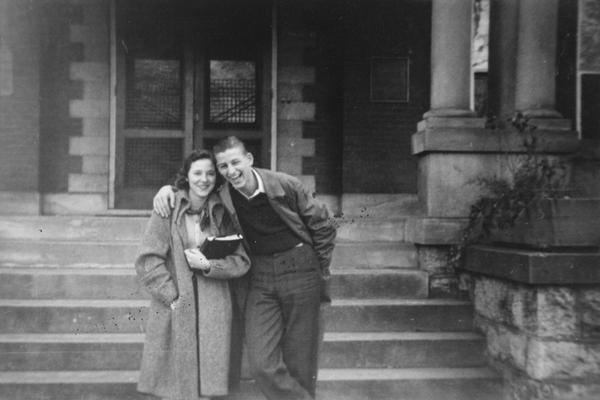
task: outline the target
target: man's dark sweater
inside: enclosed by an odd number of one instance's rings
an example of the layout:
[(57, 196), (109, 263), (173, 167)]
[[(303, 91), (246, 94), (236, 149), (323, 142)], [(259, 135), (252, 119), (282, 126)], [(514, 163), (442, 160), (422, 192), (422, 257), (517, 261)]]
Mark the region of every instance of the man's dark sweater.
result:
[(235, 189), (231, 191), (231, 198), (247, 241), (253, 254), (271, 254), (281, 252), (292, 248), (301, 242), (301, 241), (283, 221), (277, 213), (272, 208), (265, 193), (260, 193), (249, 200)]

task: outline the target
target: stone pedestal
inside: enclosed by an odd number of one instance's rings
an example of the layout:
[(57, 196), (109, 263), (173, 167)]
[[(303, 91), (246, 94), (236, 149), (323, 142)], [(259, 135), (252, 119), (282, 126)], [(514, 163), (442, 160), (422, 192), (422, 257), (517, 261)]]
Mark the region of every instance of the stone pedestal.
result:
[(537, 248), (523, 249), (521, 242), (518, 247), (477, 246), (469, 248), (466, 258), (464, 275), (470, 280), (471, 296), (475, 310), (475, 324), (486, 336), (489, 361), (503, 373), (508, 400), (542, 400), (594, 399), (600, 397), (600, 274), (600, 252), (588, 247), (573, 247), (544, 251)]
[[(457, 280), (449, 278), (454, 273), (448, 264), (449, 258), (440, 254), (446, 254), (449, 246), (460, 242), (462, 230), (466, 224), (471, 207), (486, 190), (479, 182), (482, 178), (505, 178), (510, 179), (527, 152), (524, 142), (526, 136), (513, 129), (486, 129), (484, 120), (479, 118), (429, 117), (418, 124), (418, 132), (413, 135), (413, 153), (419, 160), (418, 194), (423, 214), (408, 220), (406, 238), (419, 246), (419, 266), (430, 273), (430, 293), (439, 296), (455, 297)], [(537, 142), (536, 150), (550, 159), (558, 159), (575, 151), (579, 145), (576, 132), (570, 130), (568, 121), (561, 119), (536, 119), (529, 122), (536, 125), (535, 133)]]
[[(413, 154), (418, 157), (419, 165), (418, 193), (425, 215), (429, 218), (464, 218), (468, 216), (470, 207), (482, 193), (482, 188), (477, 182), (480, 178), (491, 177), (508, 177), (518, 164), (518, 159), (528, 152), (524, 145), (525, 135), (513, 129), (486, 129), (484, 120), (479, 118), (429, 118), (419, 123), (417, 133), (412, 137)], [(536, 152), (558, 157), (576, 151), (579, 145), (576, 132), (566, 129), (570, 121), (562, 119), (557, 120), (531, 120), (531, 124), (535, 124)]]

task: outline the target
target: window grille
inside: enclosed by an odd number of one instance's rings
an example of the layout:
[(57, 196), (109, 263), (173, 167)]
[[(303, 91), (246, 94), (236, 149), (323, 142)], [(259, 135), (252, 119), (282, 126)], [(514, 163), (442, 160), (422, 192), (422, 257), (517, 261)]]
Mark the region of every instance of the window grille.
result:
[(210, 87), (208, 103), (209, 107), (209, 123), (214, 124), (255, 124), (257, 120), (257, 84), (255, 63), (250, 61), (214, 60), (210, 60)]
[(182, 125), (182, 87), (181, 66), (179, 60), (135, 59), (130, 59), (131, 66), (127, 84), (126, 113), (126, 128), (180, 129)]

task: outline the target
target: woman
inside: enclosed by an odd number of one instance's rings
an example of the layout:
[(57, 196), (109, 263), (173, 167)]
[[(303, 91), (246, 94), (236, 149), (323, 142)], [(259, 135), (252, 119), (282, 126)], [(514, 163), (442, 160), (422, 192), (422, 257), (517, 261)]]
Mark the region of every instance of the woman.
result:
[(164, 219), (153, 213), (147, 226), (136, 263), (136, 271), (141, 282), (151, 295), (151, 300), (138, 391), (171, 400), (188, 400), (227, 394), (232, 332), (232, 309), (233, 303), (228, 279), (243, 276), (249, 269), (249, 259), (241, 244), (228, 256), (223, 259), (207, 260), (197, 248), (208, 236), (223, 236), (235, 233), (230, 220), (214, 189), (219, 179), (212, 153), (198, 149), (188, 156), (178, 174), (175, 207), (169, 218)]

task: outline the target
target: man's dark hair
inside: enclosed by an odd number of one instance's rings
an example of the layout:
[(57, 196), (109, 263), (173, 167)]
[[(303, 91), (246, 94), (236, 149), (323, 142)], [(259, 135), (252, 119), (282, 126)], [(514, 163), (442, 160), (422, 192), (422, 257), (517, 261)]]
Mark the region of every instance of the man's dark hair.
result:
[(234, 148), (240, 148), (245, 155), (247, 152), (244, 142), (235, 136), (229, 136), (219, 140), (213, 147), (212, 150), (215, 155), (223, 152), (229, 149)]

